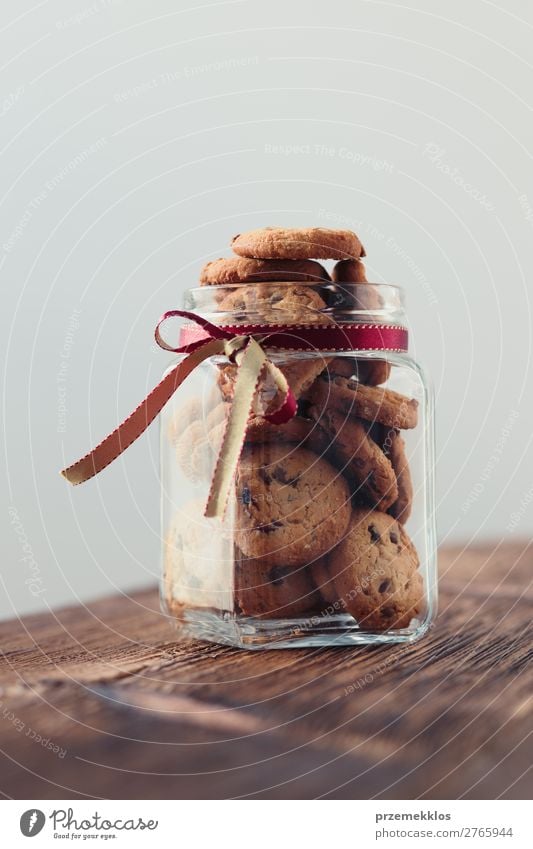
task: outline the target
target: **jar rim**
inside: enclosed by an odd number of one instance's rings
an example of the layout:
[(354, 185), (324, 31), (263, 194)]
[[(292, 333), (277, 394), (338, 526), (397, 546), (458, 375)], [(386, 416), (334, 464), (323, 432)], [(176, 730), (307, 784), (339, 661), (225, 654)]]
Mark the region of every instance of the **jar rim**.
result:
[(368, 289), (373, 290), (388, 290), (396, 293), (400, 296), (404, 296), (405, 288), (397, 283), (368, 281), (364, 282), (335, 282), (330, 280), (319, 279), (306, 281), (292, 280), (281, 280), (277, 281), (269, 280), (262, 281), (258, 280), (219, 284), (206, 284), (189, 287), (184, 291), (195, 293), (234, 291), (245, 287), (268, 286), (275, 287), (279, 286), (312, 288), (319, 292), (321, 289), (340, 288), (352, 291)]
[[(373, 320), (390, 321), (401, 324), (406, 323), (404, 289), (396, 284), (367, 282), (361, 283), (322, 281), (270, 281), (204, 285), (186, 289), (184, 296), (185, 309), (198, 312), (207, 317), (233, 316), (238, 315), (240, 319), (249, 314), (251, 319), (255, 319), (266, 309), (279, 311), (280, 319), (295, 312), (294, 302), (288, 300), (285, 306), (278, 290), (294, 288), (311, 290), (318, 297), (302, 303), (301, 310), (328, 315), (338, 321)], [(269, 290), (277, 290), (275, 301), (269, 301)], [(242, 299), (234, 297), (240, 292), (244, 295)]]

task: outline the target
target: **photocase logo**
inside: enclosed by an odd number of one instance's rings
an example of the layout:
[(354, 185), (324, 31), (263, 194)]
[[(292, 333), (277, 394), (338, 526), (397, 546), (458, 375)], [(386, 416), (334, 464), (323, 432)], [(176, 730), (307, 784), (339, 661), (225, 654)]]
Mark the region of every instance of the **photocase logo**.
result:
[(23, 813), (20, 819), (20, 829), (23, 835), (27, 837), (32, 837), (40, 833), (40, 832), (44, 826), (46, 818), (44, 813), (37, 809), (30, 809)]

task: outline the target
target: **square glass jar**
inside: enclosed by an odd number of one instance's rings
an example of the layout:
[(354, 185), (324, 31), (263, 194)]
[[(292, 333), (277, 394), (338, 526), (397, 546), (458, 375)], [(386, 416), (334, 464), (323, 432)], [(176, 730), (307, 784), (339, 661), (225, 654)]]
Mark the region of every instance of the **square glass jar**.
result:
[[(260, 385), (224, 519), (204, 518), (204, 511), (232, 397), (237, 367), (222, 355), (203, 362), (177, 391), (161, 414), (162, 536), (162, 605), (183, 635), (249, 649), (410, 642), (425, 634), (436, 613), (436, 555), (433, 478), (434, 463), (432, 394), (421, 367), (404, 351), (366, 349), (362, 350), (266, 351), (285, 374), (298, 402), (297, 415), (284, 425), (269, 424), (261, 415), (276, 406), (276, 388), (265, 379)], [(184, 307), (219, 325), (236, 327), (245, 324), (279, 325), (358, 324), (406, 326), (403, 294), (398, 287), (381, 284), (296, 284), (287, 282), (203, 287), (187, 291)]]

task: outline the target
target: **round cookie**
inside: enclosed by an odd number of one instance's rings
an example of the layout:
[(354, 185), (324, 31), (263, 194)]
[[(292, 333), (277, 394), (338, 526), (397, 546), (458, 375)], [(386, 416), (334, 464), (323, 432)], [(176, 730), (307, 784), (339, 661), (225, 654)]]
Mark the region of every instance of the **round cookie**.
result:
[(229, 413), (229, 404), (225, 403), (217, 403), (205, 417), (205, 423), (206, 431), (209, 432), (216, 427), (227, 420)]
[(374, 386), (368, 386), (352, 379), (339, 376), (335, 376), (328, 381), (322, 379), (315, 382), (307, 394), (308, 400), (320, 409), (331, 406), (346, 413), (352, 414), (367, 421), (372, 422), (376, 421), (393, 428), (400, 429), (407, 429), (416, 427), (418, 419), (418, 402), (392, 390)]
[(324, 374), (324, 378), (327, 379), (331, 375), (357, 379), (358, 375), (358, 361), (352, 356), (348, 357), (337, 357), (331, 360), (327, 370)]
[(268, 259), (304, 259), (308, 258), (341, 260), (348, 258), (358, 258), (365, 255), (364, 249), (358, 237), (351, 231), (318, 227), (312, 228), (286, 228), (266, 227), (239, 234), (232, 239), (231, 247), (239, 256)]
[(195, 421), (190, 424), (177, 441), (175, 448), (177, 461), (184, 475), (193, 483), (210, 480), (215, 466), (216, 458), (219, 452), (225, 428), (224, 420), (208, 430), (204, 421)]
[(293, 359), (289, 361), (276, 363), (283, 373), (286, 378), (294, 396), (298, 400), (313, 384), (318, 376), (327, 368), (330, 358), (322, 356), (319, 352), (308, 355), (303, 355), (299, 357), (296, 354)]
[(398, 498), (387, 511), (396, 519), (404, 525), (411, 513), (413, 500), (413, 485), (408, 461), (405, 449), (405, 442), (398, 432), (392, 429), (387, 432), (383, 445), (383, 451), (390, 460), (396, 476), (398, 489)]
[(315, 453), (321, 455), (327, 451), (330, 446), (330, 440), (320, 426), (311, 420), (299, 416), (295, 416), (285, 423), (280, 425), (275, 425), (260, 417), (250, 419), (246, 433), (245, 442), (255, 444), (260, 444), (269, 442), (284, 441), (298, 446), (307, 447)]
[(321, 264), (312, 260), (291, 260), (284, 259), (266, 260), (243, 257), (222, 258), (206, 263), (200, 271), (200, 285), (228, 285), (252, 282), (283, 281), (324, 283), (330, 280), (329, 274)]
[(332, 273), (332, 278), (333, 282), (360, 283), (364, 283), (368, 282), (366, 276), (366, 270), (364, 264), (358, 259), (345, 259), (338, 262), (334, 267)]
[(328, 365), (328, 373), (349, 378), (352, 377), (367, 385), (379, 385), (385, 383), (390, 376), (391, 370), (391, 364), (383, 360), (378, 360), (367, 358), (356, 359), (353, 357), (337, 357)]
[(246, 323), (299, 324), (313, 324), (326, 322), (326, 318), (322, 313), (326, 306), (325, 302), (317, 292), (309, 285), (295, 285), (285, 282), (270, 282), (236, 287), (222, 298), (218, 307), (219, 311), (233, 313), (232, 322), (235, 316)]
[(163, 577), (162, 594), (169, 612), (179, 617), (188, 607), (232, 610), (232, 565), (228, 549), (229, 545), (220, 532), (220, 520), (204, 518), (205, 498), (198, 498), (188, 502), (177, 510), (168, 522), (163, 551)]
[(235, 559), (234, 583), (235, 603), (238, 614), (263, 618), (294, 618), (317, 609), (320, 602), (320, 596), (316, 589), (312, 574), (314, 564), (297, 567), (265, 565), (262, 560), (255, 560), (242, 556)]
[(217, 384), (222, 398), (224, 402), (222, 406), (227, 406), (233, 400), (234, 388), (237, 375), (237, 366), (233, 364), (229, 364), (219, 366), (217, 378)]
[[(326, 306), (324, 301), (316, 291), (308, 285), (293, 285), (289, 283), (266, 283), (238, 287), (223, 298), (220, 304), (220, 310), (231, 313), (230, 323), (292, 324), (299, 325), (332, 323), (332, 319), (321, 312)], [(309, 388), (317, 376), (324, 370), (330, 359), (316, 354), (308, 356), (295, 354), (289, 356), (285, 364), (280, 362), (280, 367), (287, 379), (296, 399)], [(225, 375), (220, 379), (223, 398), (228, 401), (232, 396), (232, 385), (236, 372), (235, 366), (227, 366)], [(268, 386), (263, 385), (261, 395), (272, 403), (277, 394), (275, 389), (272, 394)]]
[(359, 378), (360, 382), (370, 386), (377, 386), (383, 384), (389, 379), (391, 372), (391, 364), (384, 360), (365, 359), (359, 361)]
[(391, 462), (380, 448), (367, 433), (362, 423), (355, 418), (347, 416), (331, 407), (321, 411), (312, 405), (309, 410), (310, 415), (323, 427), (330, 438), (333, 450), (341, 465), (341, 471), (349, 473), (358, 487), (358, 494), (362, 496), (364, 501), (384, 511), (388, 510), (398, 499), (398, 486)]
[(203, 412), (201, 399), (197, 397), (191, 397), (176, 407), (168, 421), (167, 428), (167, 435), (168, 441), (175, 446), (183, 433), (190, 424), (202, 418)]
[[(258, 391), (254, 399), (252, 410), (255, 417), (272, 411), (281, 404), (282, 398), (277, 386), (269, 374), (261, 378)], [(226, 406), (233, 401), (236, 381), (238, 374), (238, 368), (235, 364), (227, 363), (229, 364), (219, 366), (219, 372), (217, 378), (217, 383), (223, 400)]]
[[(317, 377), (327, 368), (328, 359), (316, 354), (295, 359), (288, 362), (276, 362), (278, 366), (283, 373), (296, 400), (303, 396), (313, 384)], [(254, 415), (260, 415), (271, 412), (282, 403), (282, 397), (277, 386), (268, 374), (261, 381), (258, 396), (254, 405)], [(217, 382), (222, 398), (224, 402), (232, 402), (236, 380), (239, 367), (230, 363), (219, 367)]]
[(312, 575), (315, 587), (320, 599), (319, 606), (324, 615), (332, 615), (345, 612), (343, 606), (339, 601), (337, 590), (331, 572), (328, 561), (328, 557), (321, 557), (312, 566)]
[(339, 597), (345, 607), (365, 630), (381, 630), (407, 628), (412, 617), (420, 613), (423, 605), (423, 594), (422, 579), (417, 570), (419, 563), (416, 551), (403, 527), (396, 519), (385, 513), (358, 508), (353, 511), (348, 531), (340, 544), (328, 559), (328, 566)]
[(299, 448), (287, 454), (286, 444), (273, 443), (245, 449), (237, 470), (235, 485), (237, 506), (235, 536), (236, 544), (247, 557), (260, 558), (263, 565), (278, 566), (300, 566), (316, 560), (333, 547), (343, 536), (350, 518), (350, 495), (347, 482), (330, 463), (307, 449)]
[(383, 309), (384, 305), (382, 290), (375, 284), (371, 284), (366, 278), (366, 271), (363, 263), (358, 260), (346, 260), (338, 263), (334, 268), (332, 274), (333, 282), (328, 290), (328, 306), (340, 310), (348, 311), (369, 312), (373, 313)]

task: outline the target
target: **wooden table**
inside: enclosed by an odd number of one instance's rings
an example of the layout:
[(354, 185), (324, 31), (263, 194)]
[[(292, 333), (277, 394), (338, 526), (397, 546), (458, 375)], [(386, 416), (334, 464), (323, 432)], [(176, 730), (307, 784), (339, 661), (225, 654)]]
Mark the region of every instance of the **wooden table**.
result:
[(464, 550), (447, 548), (440, 557), (441, 579), (440, 616), (431, 634), (415, 646), (278, 651), (249, 653), (204, 643), (179, 642), (159, 611), (156, 590), (120, 597), (0, 624), (0, 700), (1, 792), (11, 798), (374, 798), (531, 798), (531, 764), (532, 682), (528, 660), (531, 656), (533, 544), (517, 544)]

